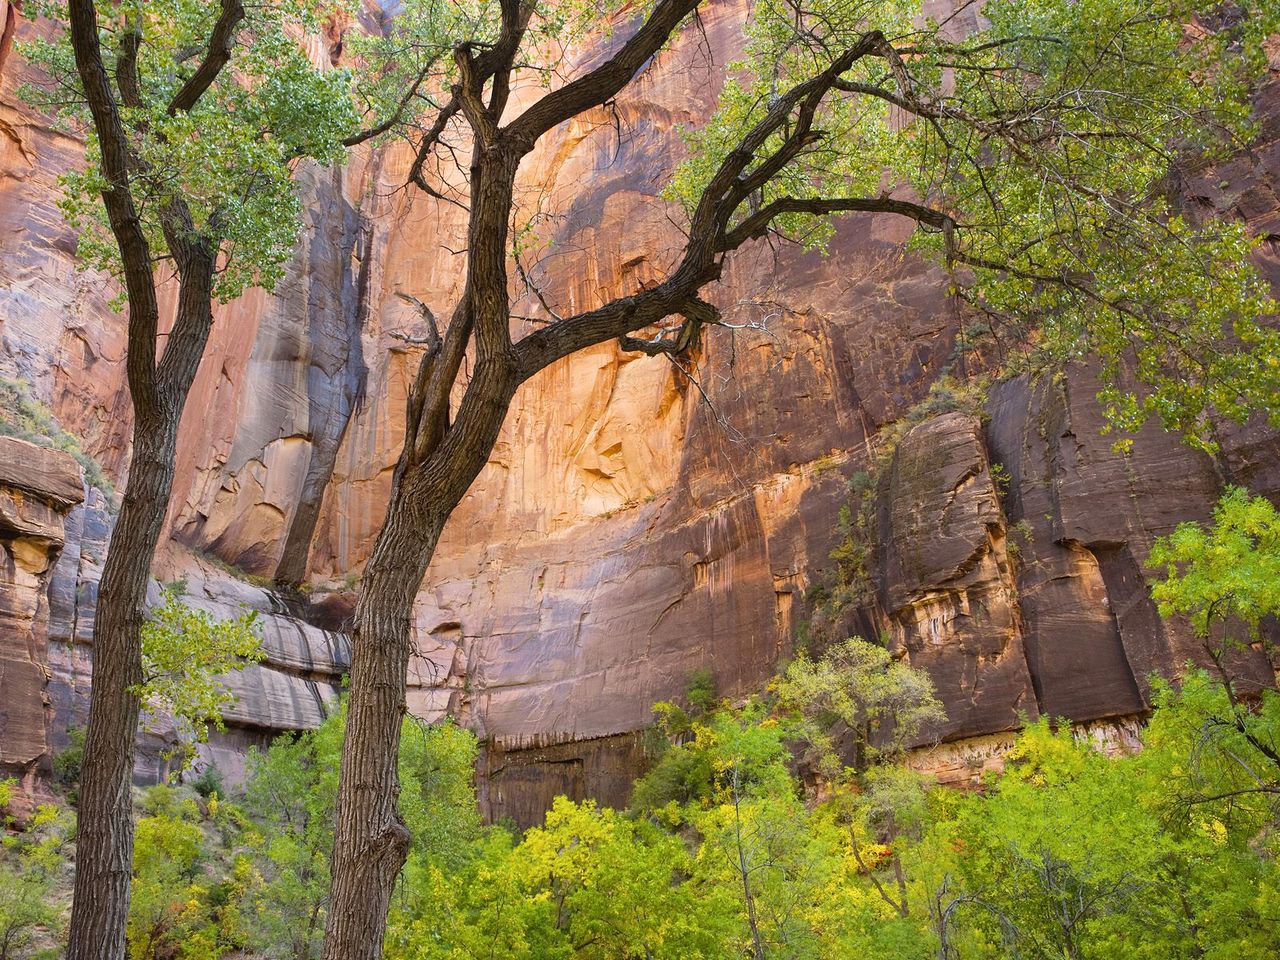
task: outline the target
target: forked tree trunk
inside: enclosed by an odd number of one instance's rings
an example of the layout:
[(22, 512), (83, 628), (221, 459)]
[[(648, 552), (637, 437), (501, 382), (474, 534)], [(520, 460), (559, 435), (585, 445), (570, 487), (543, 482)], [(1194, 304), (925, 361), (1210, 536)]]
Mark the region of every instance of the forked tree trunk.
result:
[(515, 390), (515, 374), (500, 366), (478, 364), (471, 391), (447, 440), (425, 464), (409, 466), (411, 443), (402, 455), (386, 517), (365, 570), (353, 624), (353, 655), (332, 867), (332, 885), (324, 955), (327, 960), (378, 960), (382, 955), (388, 908), (395, 881), (409, 852), (411, 838), (398, 810), (398, 751), (405, 704), (407, 669), (412, 647), (413, 604), (447, 519), (488, 459)]
[[(526, 338), (518, 347), (511, 342), (507, 265), (509, 228), (517, 170), (540, 136), (562, 121), (609, 100), (633, 78), (697, 4), (697, 0), (659, 0), (646, 22), (605, 64), (544, 98), (505, 128), (499, 129), (520, 44), (533, 6), (516, 0), (502, 0), (502, 36), (482, 53), (465, 44), (453, 48), (460, 75), (443, 118), (462, 113), (474, 136), (470, 169), (466, 285), (446, 332), (428, 347), (410, 393), (405, 443), (392, 487), (387, 515), (366, 568), (354, 624), (353, 659), (339, 794), (325, 960), (378, 960), (382, 955), (387, 911), (395, 880), (409, 851), (410, 837), (397, 809), (399, 735), (405, 708), (405, 683), (410, 652), (413, 603), (446, 521), (489, 458), (518, 385), (558, 357), (660, 320), (687, 302), (708, 273), (707, 257), (695, 260), (645, 301), (633, 297), (558, 326), (563, 337)], [(466, 357), (474, 363), (453, 418), (451, 401)]]

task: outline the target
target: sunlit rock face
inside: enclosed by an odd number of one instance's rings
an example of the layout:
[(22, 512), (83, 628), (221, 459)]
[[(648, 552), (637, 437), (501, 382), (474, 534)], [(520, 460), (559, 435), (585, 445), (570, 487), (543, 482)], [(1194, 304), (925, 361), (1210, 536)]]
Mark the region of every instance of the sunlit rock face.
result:
[[(870, 469), (885, 426), (914, 406), (953, 359), (958, 316), (941, 274), (901, 249), (908, 225), (884, 216), (843, 220), (827, 257), (763, 243), (734, 256), (712, 296), (738, 330), (710, 335), (689, 371), (604, 344), (563, 361), (521, 388), (488, 465), (451, 520), (415, 607), (417, 655), (410, 666), (409, 709), (430, 719), (451, 711), (486, 737), (483, 797), (488, 813), (529, 822), (556, 791), (620, 802), (644, 755), (632, 733), (648, 723), (653, 701), (680, 695), (690, 670), (710, 666), (723, 693), (741, 696), (771, 677), (809, 611), (805, 596), (828, 565), (849, 475)], [(341, 629), (384, 510), (417, 352), (421, 315), (397, 293), (419, 298), (445, 319), (462, 285), (460, 211), (404, 187), (410, 155), (395, 145), (357, 154), (345, 168), (299, 170), (305, 213), (297, 254), (273, 295), (255, 291), (222, 309), (184, 419), (168, 536), (155, 573), (168, 582), (185, 576), (191, 602), (230, 614), (243, 603), (261, 611), (269, 659), (231, 680), (241, 697), (213, 757), (231, 771), (248, 743), (318, 722), (348, 661)], [(1225, 481), (1280, 494), (1277, 435), (1260, 425), (1223, 431), (1223, 455), (1216, 464), (1152, 429), (1122, 458), (1102, 436), (1090, 372), (1080, 368), (1051, 383), (1007, 382), (991, 390), (983, 417), (948, 414), (907, 433), (878, 479), (874, 600), (848, 621), (929, 670), (948, 709), (947, 739), (1000, 732), (1039, 712), (1086, 721), (1143, 711), (1152, 672), (1172, 672), (1196, 652), (1192, 639), (1160, 624), (1147, 597), (1143, 561), (1153, 539), (1187, 518), (1204, 518)], [(549, 243), (530, 271), (548, 300), (564, 311), (589, 307), (661, 279), (679, 252), (678, 215), (658, 196), (685, 149), (676, 128), (707, 115), (736, 44), (745, 5), (727, 0), (703, 14), (703, 31), (674, 44), (609, 110), (580, 118), (549, 135), (525, 164), (519, 202)], [(127, 463), (130, 410), (124, 379), (125, 317), (110, 308), (111, 284), (74, 268), (74, 240), (56, 207), (58, 173), (76, 164), (82, 145), (16, 103), (23, 63), (10, 55), (0, 70), (0, 376), (22, 382), (120, 483)], [(65, 520), (65, 544), (48, 585), (50, 740), (56, 745), (87, 704), (93, 603), (110, 524), (109, 504), (94, 490)], [(1257, 95), (1264, 135), (1248, 156), (1217, 169), (1184, 173), (1183, 192), (1193, 210), (1243, 218), (1261, 235), (1280, 238), (1280, 83), (1273, 79)], [(535, 297), (518, 288), (512, 334), (521, 336), (547, 315)], [(310, 588), (290, 596), (233, 578), (218, 565)], [(338, 25), (312, 43), (317, 62), (341, 55)], [(143, 743), (139, 777), (159, 773), (158, 732)], [(1261, 266), (1280, 281), (1280, 240), (1264, 246)], [(513, 112), (537, 92), (517, 90)]]

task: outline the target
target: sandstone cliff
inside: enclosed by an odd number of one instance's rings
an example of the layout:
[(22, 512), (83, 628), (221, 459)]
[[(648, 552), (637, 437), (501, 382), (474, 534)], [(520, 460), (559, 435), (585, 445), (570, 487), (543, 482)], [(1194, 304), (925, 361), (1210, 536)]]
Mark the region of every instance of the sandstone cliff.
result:
[[(418, 599), (410, 709), (430, 719), (450, 710), (487, 737), (483, 791), (489, 814), (529, 821), (555, 791), (619, 801), (642, 758), (638, 738), (653, 701), (678, 695), (690, 670), (710, 666), (723, 693), (742, 694), (769, 678), (811, 610), (806, 596), (828, 568), (849, 478), (882, 458), (885, 428), (917, 405), (954, 359), (959, 317), (938, 273), (900, 249), (906, 226), (888, 218), (854, 217), (841, 224), (829, 257), (761, 245), (734, 258), (715, 297), (729, 318), (749, 328), (710, 339), (691, 372), (604, 345), (560, 363), (521, 390), (490, 463), (452, 520)], [(241, 698), (215, 754), (229, 768), (246, 742), (317, 722), (347, 661), (340, 628), (382, 512), (398, 445), (418, 315), (397, 293), (416, 296), (444, 313), (461, 280), (451, 248), (461, 226), (451, 209), (403, 189), (408, 156), (389, 146), (336, 170), (301, 170), (307, 214), (296, 257), (274, 295), (255, 292), (222, 309), (183, 424), (177, 486), (158, 578), (185, 578), (194, 602), (222, 611), (243, 603), (264, 612), (269, 660), (235, 679)], [(1150, 429), (1121, 457), (1101, 435), (1090, 372), (1082, 367), (1047, 382), (1010, 381), (992, 388), (982, 411), (947, 413), (908, 432), (878, 477), (873, 597), (846, 614), (848, 630), (876, 631), (933, 674), (948, 710), (947, 739), (992, 734), (1042, 712), (1085, 721), (1142, 712), (1152, 672), (1176, 673), (1195, 645), (1159, 622), (1146, 594), (1142, 562), (1151, 541), (1182, 519), (1203, 517), (1226, 480), (1280, 496), (1280, 442), (1263, 427), (1224, 430), (1224, 455), (1215, 463)], [(701, 36), (674, 45), (610, 111), (563, 128), (531, 158), (523, 203), (544, 212), (549, 253), (533, 270), (551, 300), (586, 307), (663, 275), (675, 233), (657, 194), (683, 149), (675, 127), (708, 112), (742, 16), (738, 0), (712, 5)], [(127, 458), (129, 407), (123, 376), (124, 320), (108, 308), (109, 284), (74, 269), (73, 239), (56, 209), (57, 173), (75, 163), (81, 146), (15, 101), (23, 65), (11, 56), (0, 70), (0, 376), (19, 382), (118, 480)], [(42, 705), (39, 720), (6, 720), (0, 738), (5, 760), (36, 767), (84, 711), (95, 581), (111, 519), (105, 495), (91, 488), (85, 505), (62, 510), (61, 554), (49, 575), (9, 564), (7, 608), (50, 642), (4, 639), (5, 686)], [(1242, 218), (1270, 240), (1262, 266), (1280, 283), (1280, 79), (1257, 95), (1265, 132), (1254, 150), (1226, 167), (1186, 174), (1183, 191), (1191, 207)], [(219, 564), (307, 589), (283, 594), (230, 575)], [(516, 312), (536, 318), (542, 307), (528, 296)], [(153, 750), (138, 775), (155, 776)]]
[(51, 575), (67, 540), (65, 520), (68, 511), (84, 499), (80, 468), (70, 456), (10, 437), (0, 437), (0, 543), (3, 547), (3, 569), (0, 573), (0, 720), (0, 776), (14, 774), (29, 776), (48, 752), (47, 733), (52, 703), (47, 687), (49, 678), (48, 611)]

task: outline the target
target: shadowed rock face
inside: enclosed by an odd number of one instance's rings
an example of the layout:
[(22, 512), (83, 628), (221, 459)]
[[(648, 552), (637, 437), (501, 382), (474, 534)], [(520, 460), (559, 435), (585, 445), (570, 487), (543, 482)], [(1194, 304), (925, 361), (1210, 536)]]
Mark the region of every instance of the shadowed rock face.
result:
[(1006, 546), (1007, 525), (978, 419), (959, 413), (949, 413), (915, 427), (897, 446), (881, 498), (879, 530), (882, 594), (888, 629), (883, 631), (911, 662), (930, 671), (949, 716), (944, 728), (933, 733), (949, 740), (1016, 726), (1020, 710), (1034, 717), (1038, 711), (1023, 647), (1014, 572)]
[[(644, 757), (635, 738), (655, 700), (680, 696), (690, 670), (710, 666), (723, 694), (744, 695), (771, 676), (808, 611), (804, 595), (828, 566), (848, 477), (869, 467), (879, 431), (920, 401), (952, 356), (957, 317), (940, 274), (901, 249), (907, 225), (888, 217), (843, 220), (828, 257), (759, 245), (733, 258), (713, 295), (729, 320), (753, 328), (707, 339), (691, 379), (660, 358), (637, 358), (608, 343), (565, 360), (521, 389), (490, 461), (451, 521), (415, 607), (417, 654), (410, 667), (409, 709), (429, 719), (451, 710), (487, 737), (482, 796), (489, 814), (529, 822), (556, 791), (619, 803)], [(401, 188), (410, 157), (394, 145), (337, 169), (300, 171), (307, 220), (296, 257), (273, 296), (257, 291), (222, 309), (183, 423), (170, 533), (155, 572), (166, 581), (186, 576), (190, 602), (231, 615), (243, 603), (261, 612), (269, 660), (230, 679), (241, 699), (210, 755), (231, 774), (248, 743), (318, 722), (348, 661), (340, 629), (384, 509), (417, 350), (402, 338), (420, 332), (421, 316), (395, 293), (415, 295), (445, 317), (462, 281), (456, 256), (463, 226), (456, 211)], [(1280, 444), (1261, 424), (1224, 431), (1218, 464), (1149, 429), (1122, 458), (1101, 435), (1091, 372), (1081, 367), (1052, 382), (1009, 381), (991, 390), (984, 422), (954, 412), (904, 436), (877, 489), (876, 600), (849, 620), (930, 671), (948, 708), (947, 739), (997, 733), (1038, 712), (1085, 721), (1133, 714), (1147, 707), (1151, 672), (1172, 672), (1197, 652), (1191, 638), (1159, 622), (1147, 597), (1143, 562), (1152, 540), (1183, 519), (1205, 517), (1225, 480), (1280, 495)], [(659, 193), (684, 148), (674, 127), (706, 115), (736, 43), (742, 4), (729, 0), (707, 11), (703, 35), (674, 44), (607, 113), (581, 118), (550, 136), (528, 162), (522, 204), (544, 197), (550, 253), (532, 269), (549, 300), (583, 309), (662, 277), (679, 242)], [(56, 208), (58, 172), (77, 163), (82, 146), (15, 104), (22, 63), (11, 56), (0, 69), (0, 376), (23, 380), (118, 480), (128, 459), (129, 405), (124, 385), (124, 317), (109, 310), (110, 284), (74, 270), (72, 237)], [(111, 516), (94, 490), (61, 521), (65, 545), (47, 577), (50, 743), (86, 712), (94, 602)], [(1183, 192), (1193, 210), (1243, 217), (1261, 236), (1280, 237), (1280, 83), (1273, 79), (1257, 97), (1264, 135), (1246, 158), (1184, 177)], [(209, 556), (258, 576), (321, 586), (292, 599), (227, 575)], [(155, 777), (163, 731), (146, 735), (138, 777)], [(1280, 282), (1280, 239), (1263, 249), (1261, 267)], [(526, 296), (513, 312), (537, 318), (542, 307)], [(331, 38), (315, 42), (317, 57), (332, 55)], [(35, 690), (30, 672), (14, 689)]]
[(0, 438), (0, 577), (0, 776), (17, 776), (28, 782), (49, 759), (49, 730), (53, 716), (53, 702), (49, 685), (49, 590), (51, 577), (66, 542), (65, 519), (68, 511), (85, 498), (80, 467), (71, 456), (11, 437)]

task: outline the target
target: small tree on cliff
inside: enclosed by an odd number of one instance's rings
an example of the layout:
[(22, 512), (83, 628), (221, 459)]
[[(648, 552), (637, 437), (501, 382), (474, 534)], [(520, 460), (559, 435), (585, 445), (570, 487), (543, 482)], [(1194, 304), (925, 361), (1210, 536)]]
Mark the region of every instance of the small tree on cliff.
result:
[[(344, 748), (326, 957), (333, 960), (379, 956), (389, 896), (409, 843), (397, 806), (396, 756), (411, 640), (412, 604), (447, 519), (488, 459), (518, 385), (574, 352), (615, 338), (624, 350), (673, 357), (690, 354), (722, 315), (704, 295), (735, 249), (773, 233), (818, 248), (830, 234), (832, 217), (851, 212), (892, 214), (915, 222), (914, 247), (938, 258), (951, 271), (955, 293), (1042, 353), (1059, 358), (1099, 356), (1107, 384), (1103, 397), (1112, 422), (1130, 428), (1151, 415), (1203, 445), (1210, 413), (1240, 419), (1256, 408), (1274, 411), (1280, 380), (1276, 335), (1258, 322), (1273, 307), (1248, 258), (1254, 242), (1236, 225), (1196, 224), (1176, 211), (1164, 187), (1176, 150), (1210, 158), (1249, 139), (1247, 85), (1266, 63), (1259, 44), (1277, 20), (1274, 5), (1249, 0), (1226, 7), (1208, 0), (994, 0), (983, 7), (984, 27), (962, 38), (918, 17), (918, 4), (895, 0), (761, 0), (750, 10), (743, 61), (730, 72), (716, 116), (689, 136), (691, 156), (673, 179), (667, 199), (684, 206), (687, 239), (674, 268), (658, 283), (576, 313), (536, 292), (546, 316), (532, 333), (513, 337), (511, 275), (527, 232), (514, 228), (516, 177), (538, 141), (577, 119), (600, 115), (697, 17), (701, 0), (657, 0), (640, 8), (537, 0), (487, 0), (466, 4), (424, 0), (405, 4), (389, 35), (401, 49), (431, 50), (433, 72), (421, 98), (431, 109), (406, 131), (417, 152), (408, 178), (426, 193), (466, 208), (463, 290), (443, 330), (426, 307), (424, 349), (409, 396), (406, 433), (384, 522), (367, 564), (355, 617), (348, 732)], [(547, 58), (574, 31), (614, 20), (622, 38), (577, 69)], [(541, 71), (550, 92), (512, 106), (512, 83)], [(467, 185), (458, 196), (431, 173), (442, 160), (455, 158)], [(1137, 376), (1135, 388), (1121, 387), (1124, 369)]]
[[(179, 421), (211, 329), (214, 303), (235, 298), (248, 286), (271, 286), (293, 250), (300, 210), (290, 166), (301, 158), (340, 161), (345, 146), (377, 134), (381, 128), (359, 132), (349, 72), (319, 69), (306, 57), (298, 38), (318, 28), (303, 1), (118, 0), (105, 5), (82, 0), (28, 4), (27, 13), (48, 17), (63, 28), (55, 40), (27, 43), (23, 52), (46, 71), (52, 85), (27, 91), (28, 98), (87, 131), (87, 168), (65, 177), (64, 213), (80, 231), (80, 256), (121, 280), (128, 309), (127, 377), (134, 415), (129, 475), (102, 576), (94, 629), (94, 673), (80, 794), (76, 882), (68, 954), (74, 960), (124, 957), (134, 827), (129, 786), (143, 677), (141, 643), (147, 582), (170, 496)], [(171, 324), (163, 322), (159, 286), (176, 284), (177, 304)]]

